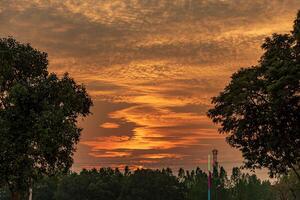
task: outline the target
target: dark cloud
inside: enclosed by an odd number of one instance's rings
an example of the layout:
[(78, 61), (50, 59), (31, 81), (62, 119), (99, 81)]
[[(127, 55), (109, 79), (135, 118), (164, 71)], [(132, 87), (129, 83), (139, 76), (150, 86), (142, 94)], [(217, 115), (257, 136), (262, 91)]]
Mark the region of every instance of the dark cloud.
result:
[[(94, 105), (91, 111), (92, 115), (89, 116), (79, 123), (80, 126), (84, 126), (84, 133), (81, 138), (82, 140), (86, 140), (93, 139), (96, 137), (102, 137), (115, 135), (116, 136), (126, 136), (130, 137), (134, 134), (133, 129), (140, 126), (138, 126), (132, 122), (128, 122), (123, 120), (124, 119), (110, 119), (109, 114), (114, 111), (130, 107), (133, 104), (123, 103), (114, 103), (103, 101), (94, 101)], [(99, 126), (102, 124), (107, 122), (112, 122), (117, 123), (120, 127), (116, 129), (106, 129)]]

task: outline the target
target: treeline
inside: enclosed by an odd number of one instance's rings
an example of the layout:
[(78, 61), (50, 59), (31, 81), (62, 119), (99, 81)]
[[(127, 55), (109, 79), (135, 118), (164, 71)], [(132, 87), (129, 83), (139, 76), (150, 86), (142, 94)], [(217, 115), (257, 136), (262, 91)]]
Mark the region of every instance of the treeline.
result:
[[(208, 188), (207, 183), (208, 178), (206, 173), (199, 168), (191, 171), (186, 171), (181, 168), (176, 176), (169, 168), (160, 170), (142, 169), (131, 171), (127, 166), (123, 172), (118, 169), (106, 168), (87, 170), (83, 170), (79, 173), (70, 173), (66, 175), (51, 177), (47, 177), (34, 184), (33, 193), (33, 200), (129, 200), (198, 200), (207, 199)], [(233, 168), (230, 178), (223, 167), (214, 168), (212, 179), (212, 200), (220, 199), (225, 200), (283, 200), (296, 199), (300, 194), (300, 186), (296, 178), (292, 174), (281, 178), (277, 183), (272, 184), (268, 181), (262, 181), (255, 175), (244, 173), (238, 168)], [(1, 200), (5, 200), (10, 198), (9, 191), (2, 187), (0, 194)]]

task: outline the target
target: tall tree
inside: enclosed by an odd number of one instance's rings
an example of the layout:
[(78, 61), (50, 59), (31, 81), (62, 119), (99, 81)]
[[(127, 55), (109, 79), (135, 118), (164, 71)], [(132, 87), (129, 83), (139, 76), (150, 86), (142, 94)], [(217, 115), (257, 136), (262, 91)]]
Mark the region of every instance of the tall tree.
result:
[(178, 182), (178, 179), (172, 173), (169, 169), (163, 170), (138, 169), (134, 173), (130, 175), (129, 179), (126, 183), (122, 189), (122, 192), (118, 200), (133, 200), (131, 199), (140, 200), (157, 200), (161, 199), (168, 200), (180, 200), (184, 199), (184, 188), (182, 183)]
[(294, 29), (291, 34), (275, 34), (271, 37), (267, 37), (262, 47), (265, 51), (258, 65), (248, 68), (241, 69), (233, 75), (230, 83), (219, 96), (213, 98), (212, 102), (215, 106), (208, 113), (215, 123), (219, 123), (222, 127), (218, 130), (222, 133), (228, 133), (227, 142), (234, 147), (240, 149), (245, 159), (245, 166), (253, 169), (265, 167), (268, 168), (271, 176), (279, 175), (293, 169), (300, 180), (300, 175), (296, 172), (300, 162), (300, 30), (300, 11), (294, 23)]
[(185, 179), (183, 183), (184, 183), (186, 187), (186, 191), (187, 195), (186, 199), (189, 200), (206, 199), (207, 195), (208, 188), (207, 183), (208, 177), (207, 179), (207, 174), (204, 172), (198, 167), (197, 167), (194, 173), (194, 170), (192, 170), (191, 176), (186, 176), (184, 177)]
[(32, 183), (32, 181), (45, 174), (49, 175), (68, 170), (72, 164), (72, 156), (79, 138), (81, 132), (81, 128), (77, 127), (77, 117), (88, 115), (92, 102), (85, 89), (84, 86), (76, 84), (75, 81), (66, 74), (61, 78), (57, 77), (54, 73), (49, 73), (47, 70), (48, 65), (47, 54), (39, 51), (33, 48), (28, 44), (22, 44), (11, 38), (4, 38), (0, 40), (0, 179), (5, 180), (12, 194), (12, 199), (20, 199), (21, 194), (26, 192)]
[(118, 169), (114, 170), (110, 168), (102, 168), (99, 170), (94, 169), (90, 170), (84, 170), (79, 174), (74, 173), (64, 177), (58, 185), (58, 188), (54, 199), (61, 200), (67, 200), (71, 199), (76, 200), (81, 200), (85, 199), (90, 200), (116, 200), (120, 195), (122, 187), (122, 183), (123, 175)]

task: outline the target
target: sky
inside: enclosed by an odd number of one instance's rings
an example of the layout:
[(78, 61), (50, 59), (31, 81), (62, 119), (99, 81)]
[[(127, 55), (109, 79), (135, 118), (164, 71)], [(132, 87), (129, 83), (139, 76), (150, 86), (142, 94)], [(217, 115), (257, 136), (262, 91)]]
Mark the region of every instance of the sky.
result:
[(300, 0), (63, 0), (0, 0), (0, 37), (11, 36), (24, 43), (29, 43), (39, 50), (47, 52), (49, 57), (49, 71), (61, 74), (68, 72), (77, 82), (85, 85), (94, 102), (91, 115), (83, 120), (79, 120), (79, 125), (83, 130), (74, 158), (73, 170), (79, 170), (83, 168), (116, 167), (123, 168), (126, 164), (132, 168), (157, 168), (170, 167), (176, 171), (180, 166), (190, 170), (198, 166), (205, 168), (208, 153), (215, 148), (219, 150), (218, 162), (228, 170), (234, 166), (240, 166), (243, 160), (239, 151), (230, 147), (225, 140), (226, 135), (218, 135), (217, 128), (205, 114), (211, 106), (211, 97), (218, 95), (230, 80), (231, 74), (240, 68), (255, 65), (263, 52), (260, 47), (265, 38), (273, 33), (287, 33), (291, 30), (297, 10), (300, 6)]

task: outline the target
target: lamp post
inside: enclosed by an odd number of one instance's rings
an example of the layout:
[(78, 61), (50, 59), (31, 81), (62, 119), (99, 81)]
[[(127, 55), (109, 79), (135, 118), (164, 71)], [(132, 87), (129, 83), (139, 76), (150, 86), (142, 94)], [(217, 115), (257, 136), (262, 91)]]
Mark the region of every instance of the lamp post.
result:
[(211, 200), (211, 164), (210, 153), (208, 156), (208, 200)]

